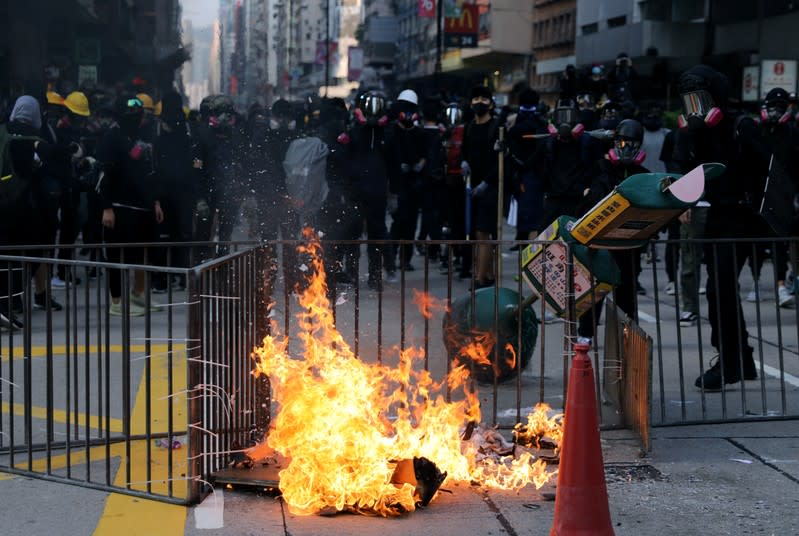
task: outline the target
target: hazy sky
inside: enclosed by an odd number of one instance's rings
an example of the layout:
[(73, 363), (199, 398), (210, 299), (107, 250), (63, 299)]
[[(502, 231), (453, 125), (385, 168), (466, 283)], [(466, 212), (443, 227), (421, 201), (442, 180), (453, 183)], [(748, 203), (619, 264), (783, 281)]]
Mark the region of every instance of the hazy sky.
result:
[(192, 20), (194, 28), (196, 28), (210, 25), (216, 18), (218, 12), (219, 0), (182, 0), (183, 12), (183, 16)]

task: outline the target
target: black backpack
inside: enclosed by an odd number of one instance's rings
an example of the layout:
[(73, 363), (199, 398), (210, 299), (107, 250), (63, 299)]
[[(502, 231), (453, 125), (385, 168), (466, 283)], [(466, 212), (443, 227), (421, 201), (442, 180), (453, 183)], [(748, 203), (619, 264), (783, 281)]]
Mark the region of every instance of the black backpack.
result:
[(22, 177), (14, 167), (13, 160), (11, 156), (11, 148), (13, 144), (23, 142), (30, 142), (43, 141), (39, 138), (34, 136), (24, 136), (14, 135), (8, 132), (7, 125), (3, 124), (0, 128), (0, 212), (5, 214), (17, 212), (21, 209), (27, 209), (34, 208), (33, 197), (33, 185), (29, 177)]

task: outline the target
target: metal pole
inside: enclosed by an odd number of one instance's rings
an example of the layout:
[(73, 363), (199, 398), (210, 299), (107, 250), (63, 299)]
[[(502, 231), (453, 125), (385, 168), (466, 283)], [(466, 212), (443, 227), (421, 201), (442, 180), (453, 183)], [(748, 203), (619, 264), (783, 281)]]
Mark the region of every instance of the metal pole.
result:
[(330, 81), (330, 58), (329, 58), (331, 46), (330, 45), (330, 0), (326, 0), (326, 35), (325, 44), (326, 48), (325, 53), (325, 85), (324, 96), (328, 97), (328, 88)]
[(441, 73), (442, 71), (443, 36), (442, 28), (443, 22), (443, 0), (438, 0), (436, 7), (436, 52), (435, 73)]
[[(496, 235), (497, 241), (501, 242), (502, 238), (503, 222), (504, 194), (504, 176), (505, 172), (504, 159), (504, 134), (505, 129), (502, 125), (499, 129), (498, 138), (501, 151), (498, 152), (498, 183), (497, 188), (498, 192), (497, 209), (497, 231)], [(498, 244), (496, 254), (496, 260), (497, 272), (495, 276), (499, 286), (501, 286), (502, 272), (502, 265), (501, 244)]]

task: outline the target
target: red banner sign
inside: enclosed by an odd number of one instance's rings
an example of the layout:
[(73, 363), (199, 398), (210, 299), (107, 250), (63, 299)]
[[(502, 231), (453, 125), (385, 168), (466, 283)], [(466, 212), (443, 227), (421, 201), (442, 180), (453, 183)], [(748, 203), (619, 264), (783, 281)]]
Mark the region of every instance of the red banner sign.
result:
[(436, 0), (418, 0), (418, 7), (417, 16), (421, 18), (431, 18), (436, 16)]

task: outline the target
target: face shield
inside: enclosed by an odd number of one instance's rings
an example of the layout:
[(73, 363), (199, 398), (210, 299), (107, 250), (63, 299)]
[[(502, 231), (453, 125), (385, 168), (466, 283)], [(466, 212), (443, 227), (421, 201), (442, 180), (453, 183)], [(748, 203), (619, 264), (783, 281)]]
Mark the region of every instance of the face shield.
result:
[(686, 116), (696, 116), (705, 117), (715, 105), (713, 98), (707, 90), (698, 90), (685, 93), (681, 95), (683, 107)]
[(362, 99), (361, 108), (364, 115), (368, 118), (376, 118), (384, 115), (385, 105), (386, 105), (385, 100), (382, 96), (375, 94), (368, 94)]
[(556, 108), (553, 113), (552, 120), (554, 124), (558, 126), (563, 125), (568, 125), (570, 129), (573, 126), (577, 123), (577, 110), (573, 108)]
[(444, 119), (447, 126), (452, 127), (462, 123), (463, 117), (463, 113), (459, 106), (455, 105), (450, 105), (445, 108), (444, 114)]

